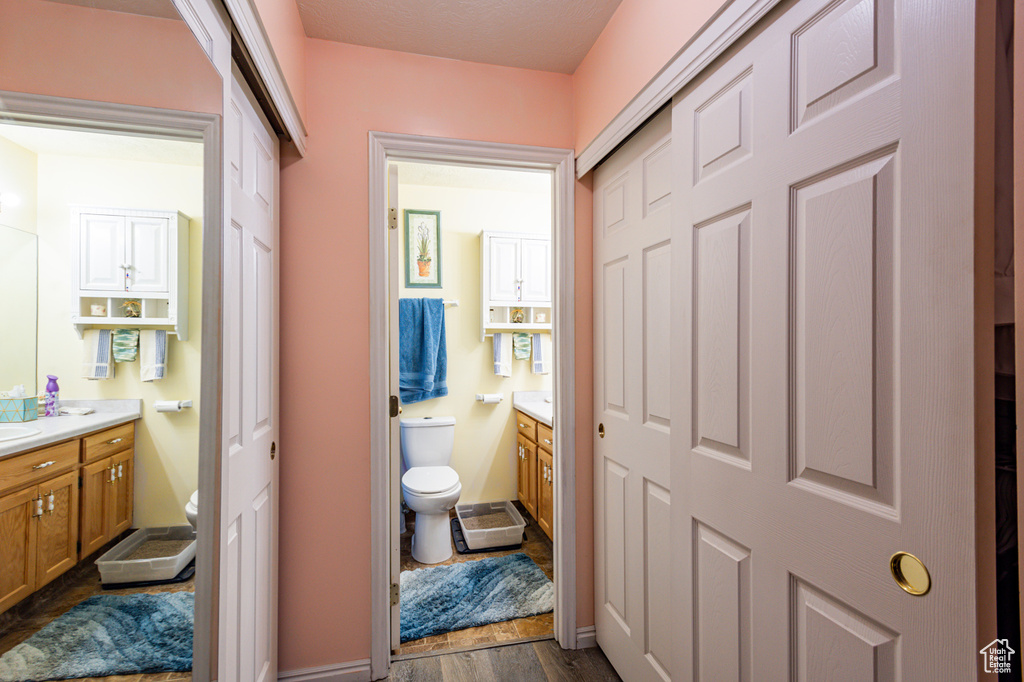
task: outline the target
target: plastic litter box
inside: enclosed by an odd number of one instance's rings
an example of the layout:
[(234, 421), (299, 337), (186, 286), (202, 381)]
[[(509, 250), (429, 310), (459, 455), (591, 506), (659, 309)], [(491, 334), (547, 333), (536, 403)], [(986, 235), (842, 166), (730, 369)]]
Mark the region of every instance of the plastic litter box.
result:
[(522, 540), (524, 530), (526, 523), (511, 501), (456, 505), (455, 509), (468, 547), (473, 550), (491, 547), (501, 547), (519, 544)]
[[(195, 558), (196, 550), (195, 532), (191, 525), (145, 528), (136, 531), (95, 560), (103, 583), (130, 583), (173, 579)], [(155, 551), (160, 555), (147, 558), (130, 558), (134, 555), (143, 557), (152, 552), (147, 552), (147, 542), (153, 549), (172, 548), (179, 550), (170, 555), (167, 551)]]

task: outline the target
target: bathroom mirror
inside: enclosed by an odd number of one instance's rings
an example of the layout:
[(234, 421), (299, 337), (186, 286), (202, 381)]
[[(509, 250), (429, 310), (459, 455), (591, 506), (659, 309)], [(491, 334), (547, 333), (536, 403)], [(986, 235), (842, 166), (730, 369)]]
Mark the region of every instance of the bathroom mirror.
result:
[(38, 256), (37, 251), (37, 236), (30, 232), (0, 224), (0, 329), (4, 330), (0, 336), (0, 391), (7, 391), (14, 385), (23, 384), (28, 395), (36, 394), (36, 360)]

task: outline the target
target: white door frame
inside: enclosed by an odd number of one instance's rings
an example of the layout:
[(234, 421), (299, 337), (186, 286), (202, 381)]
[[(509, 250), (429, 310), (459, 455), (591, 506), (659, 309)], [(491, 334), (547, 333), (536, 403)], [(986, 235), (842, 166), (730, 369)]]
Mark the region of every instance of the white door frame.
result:
[[(220, 471), (219, 452), (221, 421), (221, 355), (220, 338), (221, 316), (221, 273), (222, 191), (221, 178), (222, 158), (220, 116), (121, 104), (107, 103), (4, 91), (0, 91), (0, 120), (71, 130), (114, 133), (204, 143), (203, 179), (202, 312), (201, 360), (203, 367), (200, 386), (199, 489), (211, 491), (219, 498)], [(219, 508), (212, 502), (205, 504), (199, 519), (196, 571), (193, 678), (196, 682), (208, 682), (215, 651), (210, 647), (217, 637), (217, 597)]]
[(390, 664), (390, 537), (389, 528), (391, 508), (389, 426), (389, 365), (387, 167), (389, 161), (413, 161), (460, 164), (504, 169), (547, 170), (553, 172), (554, 317), (553, 321), (555, 364), (554, 393), (555, 449), (559, 454), (555, 464), (555, 478), (562, 483), (555, 490), (554, 564), (555, 580), (555, 639), (565, 648), (577, 648), (576, 613), (575, 351), (574, 216), (574, 154), (573, 150), (376, 132), (369, 132), (370, 335), (371, 537), (371, 679), (386, 677)]

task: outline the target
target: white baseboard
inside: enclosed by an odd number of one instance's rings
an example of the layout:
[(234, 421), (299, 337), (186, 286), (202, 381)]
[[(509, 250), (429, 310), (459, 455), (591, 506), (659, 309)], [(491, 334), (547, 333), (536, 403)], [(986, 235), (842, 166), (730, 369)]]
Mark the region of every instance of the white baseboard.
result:
[(577, 640), (576, 644), (578, 649), (597, 647), (596, 633), (596, 626), (586, 626), (577, 629)]
[(363, 659), (344, 663), (318, 667), (279, 672), (278, 680), (290, 682), (371, 682), (370, 659)]

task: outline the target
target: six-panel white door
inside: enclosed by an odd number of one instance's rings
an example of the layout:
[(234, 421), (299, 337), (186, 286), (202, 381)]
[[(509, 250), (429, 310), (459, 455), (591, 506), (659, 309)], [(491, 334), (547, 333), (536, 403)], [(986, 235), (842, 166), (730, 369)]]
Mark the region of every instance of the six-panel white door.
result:
[(222, 471), (226, 493), (222, 495), (220, 541), (220, 614), (219, 679), (223, 682), (266, 682), (277, 679), (277, 633), (278, 465), (276, 449), (278, 414), (278, 190), (279, 146), (250, 92), (235, 73), (229, 109), (225, 112), (226, 150), (230, 176), (231, 222), (225, 229), (223, 259), (224, 312), (223, 357), (224, 361)]
[(597, 169), (594, 180), (594, 296), (595, 420), (602, 435), (595, 436), (595, 586), (597, 641), (617, 670), (628, 680), (669, 680), (672, 667), (672, 633), (670, 516), (671, 500), (669, 443), (672, 421), (669, 384), (674, 363), (670, 335), (672, 248), (670, 241), (672, 203), (671, 188), (671, 117), (667, 109)]
[[(973, 78), (973, 3), (906, 0), (801, 0), (674, 101), (673, 343), (672, 527), (675, 586), (675, 671), (682, 680), (974, 680), (976, 667), (973, 466)], [(890, 557), (901, 550), (918, 556), (931, 572), (933, 587), (925, 596), (910, 596), (890, 576)]]

